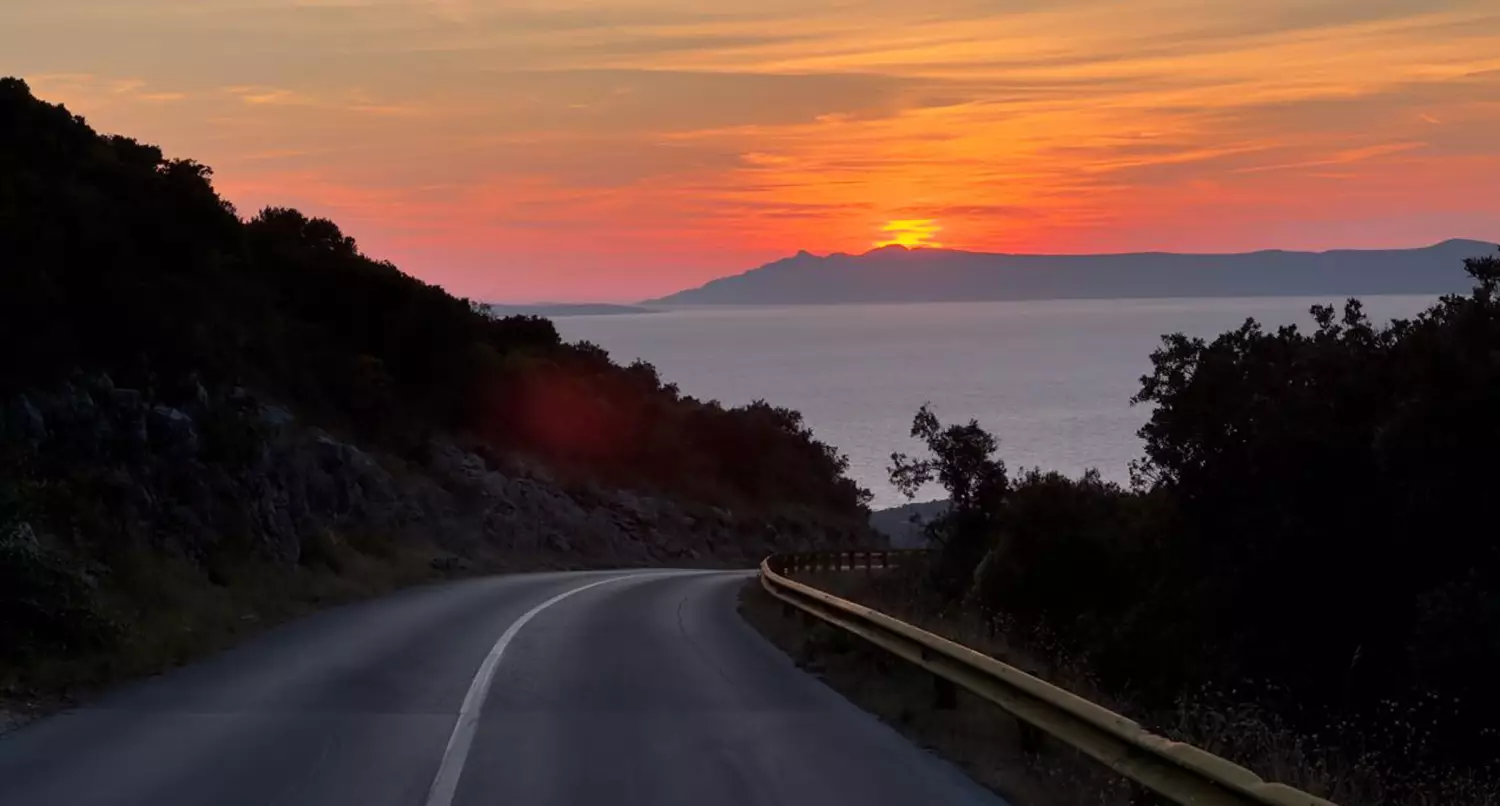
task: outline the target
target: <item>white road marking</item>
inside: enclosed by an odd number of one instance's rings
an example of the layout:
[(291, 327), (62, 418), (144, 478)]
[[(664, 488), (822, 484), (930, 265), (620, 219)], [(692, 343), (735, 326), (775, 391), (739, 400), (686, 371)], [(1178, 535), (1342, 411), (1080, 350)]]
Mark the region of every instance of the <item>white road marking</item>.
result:
[(564, 592), (539, 604), (517, 619), (500, 637), (479, 667), (463, 702), (454, 728), (446, 747), (438, 772), (429, 791), (425, 806), (451, 806), (476, 731), (480, 713), (499, 662), (508, 645), (525, 625), (542, 611), (575, 594), (609, 583), (661, 574), (629, 574), (593, 582)]

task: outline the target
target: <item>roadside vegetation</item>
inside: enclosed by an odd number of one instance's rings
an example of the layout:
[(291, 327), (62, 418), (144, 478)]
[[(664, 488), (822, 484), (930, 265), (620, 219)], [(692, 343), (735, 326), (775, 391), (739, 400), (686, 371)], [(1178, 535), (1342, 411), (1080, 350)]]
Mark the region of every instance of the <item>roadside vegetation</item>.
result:
[(945, 425), (925, 406), (911, 429), (927, 450), (917, 457), (893, 455), (891, 482), (910, 495), (934, 480), (948, 492), (952, 507), (925, 528), (934, 553), (925, 567), (905, 568), (845, 592), (867, 603), (998, 655), (1171, 735), (1348, 806), (1500, 803), (1500, 693), (1493, 684), (1500, 661), (1500, 538), (1492, 505), (1500, 443), (1500, 259), (1468, 260), (1473, 292), (1445, 297), (1417, 318), (1377, 325), (1351, 299), (1342, 310), (1314, 306), (1311, 329), (1265, 329), (1253, 321), (1211, 340), (1166, 336), (1134, 401), (1153, 407), (1131, 487), (1032, 469), (1012, 473), (999, 458), (999, 441), (974, 423)]

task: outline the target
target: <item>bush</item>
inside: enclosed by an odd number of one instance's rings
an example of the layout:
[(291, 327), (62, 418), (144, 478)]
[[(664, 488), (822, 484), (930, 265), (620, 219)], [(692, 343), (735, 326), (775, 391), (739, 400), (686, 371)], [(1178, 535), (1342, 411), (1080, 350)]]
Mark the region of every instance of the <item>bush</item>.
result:
[(117, 627), (104, 615), (96, 595), (96, 585), (80, 568), (76, 561), (43, 547), (29, 525), (11, 520), (7, 523), (0, 520), (0, 661), (18, 661), (30, 655), (45, 653), (72, 653), (105, 647), (116, 637)]

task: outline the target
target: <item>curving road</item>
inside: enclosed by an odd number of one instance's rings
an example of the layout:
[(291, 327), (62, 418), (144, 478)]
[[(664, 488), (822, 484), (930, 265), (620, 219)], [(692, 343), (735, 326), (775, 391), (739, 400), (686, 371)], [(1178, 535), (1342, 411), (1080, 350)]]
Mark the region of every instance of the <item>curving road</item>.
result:
[(740, 620), (734, 606), (745, 573), (669, 572), (545, 573), (493, 578), (419, 589), (331, 611), (279, 628), (227, 652), (0, 738), (0, 804), (7, 806), (429, 806), (631, 804), (658, 806), (763, 805), (860, 806), (1003, 804), (948, 764), (922, 751), (803, 672)]

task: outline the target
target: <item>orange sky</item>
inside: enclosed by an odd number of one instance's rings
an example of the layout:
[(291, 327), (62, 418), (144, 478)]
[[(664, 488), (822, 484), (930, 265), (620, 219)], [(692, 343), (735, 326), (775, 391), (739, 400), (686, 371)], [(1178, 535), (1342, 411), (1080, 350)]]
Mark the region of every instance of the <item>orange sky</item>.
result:
[(220, 190), (246, 214), (273, 203), (335, 218), (369, 252), (461, 294), (495, 301), (557, 299), (631, 300), (668, 292), (796, 252), (864, 251), (879, 243), (931, 240), (956, 249), (1074, 252), (1420, 245), (1450, 237), (1500, 238), (1500, 8), (1494, 0), (832, 0), (628, 0), (0, 0), (0, 73), (25, 77), (41, 97), (65, 103), (101, 129), (129, 134), (214, 166)]

